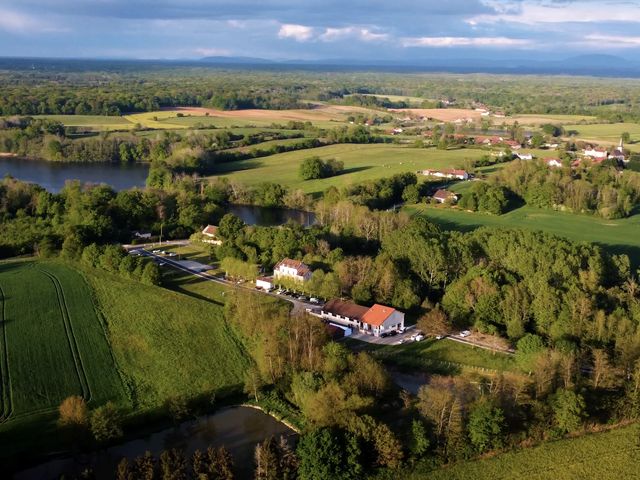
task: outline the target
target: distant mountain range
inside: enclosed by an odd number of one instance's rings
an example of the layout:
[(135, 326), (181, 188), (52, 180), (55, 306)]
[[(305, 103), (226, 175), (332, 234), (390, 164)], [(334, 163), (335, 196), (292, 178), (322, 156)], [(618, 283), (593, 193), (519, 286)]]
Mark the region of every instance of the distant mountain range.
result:
[(289, 60), (274, 60), (246, 57), (205, 57), (198, 61), (203, 64), (229, 66), (264, 66), (312, 69), (332, 68), (342, 70), (375, 69), (385, 70), (466, 73), (500, 73), (588, 75), (621, 77), (625, 76), (640, 77), (640, 63), (616, 56), (598, 54), (582, 55), (556, 60), (535, 60), (541, 56), (532, 53), (529, 58), (424, 58), (389, 60), (353, 59)]
[(252, 57), (243, 57), (217, 56), (198, 59), (165, 60), (105, 59), (77, 58), (34, 58), (0, 57), (0, 70), (80, 71), (102, 70), (109, 71), (133, 71), (140, 68), (149, 69), (160, 69), (170, 67), (210, 67), (214, 68), (271, 70), (348, 71), (423, 72), (522, 74), (578, 75), (588, 76), (640, 78), (640, 60), (631, 60), (613, 55), (592, 54), (575, 56), (562, 59), (545, 59), (543, 52), (528, 52), (527, 57), (505, 58), (501, 57), (489, 58), (467, 56), (458, 57), (379, 59), (331, 59), (309, 60), (276, 60)]

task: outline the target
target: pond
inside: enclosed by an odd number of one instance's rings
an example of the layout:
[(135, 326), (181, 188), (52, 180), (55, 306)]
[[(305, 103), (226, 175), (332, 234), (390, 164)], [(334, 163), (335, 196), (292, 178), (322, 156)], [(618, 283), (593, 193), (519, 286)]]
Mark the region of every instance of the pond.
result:
[(263, 207), (250, 205), (229, 205), (229, 212), (241, 218), (246, 225), (271, 226), (286, 224), (289, 220), (307, 227), (316, 223), (315, 213), (298, 210), (282, 208)]
[(14, 476), (15, 480), (55, 480), (62, 474), (76, 474), (92, 465), (98, 480), (113, 480), (117, 465), (123, 456), (132, 459), (150, 450), (156, 457), (164, 450), (178, 447), (189, 456), (197, 449), (205, 450), (210, 446), (224, 446), (233, 457), (237, 479), (247, 479), (253, 477), (255, 445), (271, 436), (278, 438), (282, 435), (295, 438), (295, 432), (262, 411), (247, 407), (228, 407), (210, 416), (205, 416), (153, 434), (99, 451), (74, 458), (57, 459), (20, 472)]
[(105, 183), (111, 186), (116, 190), (123, 190), (135, 187), (144, 187), (148, 172), (148, 164), (120, 164), (100, 162), (90, 163), (70, 163), (52, 162), (11, 157), (0, 157), (0, 178), (8, 174), (17, 179), (28, 182), (37, 183), (49, 191), (55, 193), (60, 191), (68, 179), (79, 180), (84, 183)]

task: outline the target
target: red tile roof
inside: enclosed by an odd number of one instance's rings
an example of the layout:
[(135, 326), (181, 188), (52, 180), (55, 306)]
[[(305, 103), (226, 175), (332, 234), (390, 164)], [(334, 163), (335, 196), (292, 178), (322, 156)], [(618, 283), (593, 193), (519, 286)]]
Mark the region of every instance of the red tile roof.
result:
[(376, 327), (380, 326), (395, 312), (394, 308), (378, 304), (374, 304), (364, 315), (362, 318), (363, 322)]
[(455, 196), (455, 194), (449, 191), (441, 189), (438, 189), (433, 196), (433, 198), (444, 200), (446, 200)]
[(206, 235), (216, 236), (218, 231), (218, 227), (213, 225), (207, 225), (203, 231), (201, 232)]
[(286, 266), (284, 267), (295, 269), (299, 276), (303, 276), (311, 270), (307, 265), (300, 261), (286, 258), (279, 262), (275, 267), (275, 270), (278, 270), (280, 266)]

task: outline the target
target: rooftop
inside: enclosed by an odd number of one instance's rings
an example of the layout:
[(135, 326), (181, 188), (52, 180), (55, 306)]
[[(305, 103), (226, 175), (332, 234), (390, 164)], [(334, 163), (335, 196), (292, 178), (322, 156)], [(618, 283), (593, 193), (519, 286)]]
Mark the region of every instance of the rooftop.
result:
[(361, 320), (369, 310), (367, 307), (361, 306), (349, 301), (344, 301), (337, 299), (333, 299), (326, 303), (322, 309), (325, 312), (340, 316), (358, 320)]
[(395, 309), (391, 307), (385, 306), (379, 304), (375, 304), (363, 315), (362, 320), (363, 322), (373, 326), (378, 327), (383, 324), (385, 320), (391, 316), (395, 311)]

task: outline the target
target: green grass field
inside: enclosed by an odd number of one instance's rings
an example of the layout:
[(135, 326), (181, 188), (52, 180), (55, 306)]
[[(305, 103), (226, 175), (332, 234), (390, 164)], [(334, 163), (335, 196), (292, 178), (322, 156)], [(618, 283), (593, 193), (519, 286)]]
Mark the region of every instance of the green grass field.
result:
[(626, 148), (632, 151), (640, 151), (640, 144), (634, 142), (640, 142), (640, 124), (632, 123), (614, 123), (612, 124), (588, 124), (584, 125), (576, 124), (570, 124), (563, 126), (567, 132), (574, 130), (577, 131), (577, 138), (584, 140), (599, 141), (617, 145), (623, 132), (629, 132), (632, 143), (625, 145)]
[(93, 271), (86, 273), (100, 309), (107, 320), (108, 328), (114, 355), (129, 384), (134, 404), (142, 408), (159, 406), (169, 397), (181, 395), (191, 397), (210, 392), (224, 393), (241, 388), (249, 360), (242, 344), (224, 320), (221, 306), (158, 287), (146, 286), (137, 283), (122, 281), (102, 272)]
[(580, 437), (545, 443), (539, 446), (505, 453), (492, 458), (463, 462), (453, 466), (426, 473), (410, 472), (402, 472), (401, 478), (409, 480), (504, 480), (520, 479), (535, 480), (584, 480), (588, 479), (611, 480), (639, 478), (638, 459), (640, 455), (640, 448), (638, 444), (640, 429), (637, 424), (605, 432), (591, 434)]
[(78, 115), (42, 115), (33, 117), (38, 118), (44, 118), (60, 122), (68, 127), (76, 126), (77, 127), (87, 127), (96, 130), (113, 130), (130, 129), (134, 127), (134, 123), (129, 122), (125, 117), (119, 116)]
[(629, 255), (636, 265), (640, 265), (640, 214), (618, 220), (607, 220), (593, 216), (583, 215), (539, 209), (525, 206), (499, 216), (478, 213), (443, 207), (435, 207), (421, 204), (406, 206), (403, 210), (412, 215), (421, 215), (445, 229), (469, 231), (482, 226), (492, 226), (508, 228), (523, 228), (531, 230), (540, 230), (576, 241), (583, 241), (600, 244), (608, 250), (617, 254), (623, 253)]
[(365, 343), (360, 341), (347, 339), (346, 343), (353, 348), (370, 351), (374, 356), (393, 366), (410, 372), (421, 371), (442, 374), (456, 374), (466, 370), (487, 371), (487, 373), (517, 370), (513, 358), (509, 355), (495, 352), (445, 339), (437, 340), (429, 338), (419, 342), (412, 342), (401, 345), (384, 345)]
[[(504, 120), (508, 123), (513, 123), (517, 120), (520, 125), (531, 126), (538, 126), (546, 123), (563, 124), (575, 123), (582, 121), (594, 121), (597, 117), (593, 116), (583, 115), (545, 114), (516, 114)], [(500, 123), (499, 119), (495, 119), (495, 123)]]
[[(253, 185), (269, 180), (276, 181), (284, 186), (301, 189), (307, 193), (322, 192), (331, 185), (339, 187), (364, 181), (386, 177), (399, 173), (412, 172), (427, 168), (443, 168), (461, 166), (467, 158), (479, 158), (487, 152), (477, 149), (439, 150), (433, 149), (419, 149), (387, 144), (341, 144), (311, 149), (284, 153), (262, 158), (245, 160), (219, 164), (217, 176), (225, 176), (246, 184)], [(345, 172), (337, 176), (325, 179), (302, 181), (299, 177), (299, 166), (304, 159), (312, 156), (318, 156), (325, 159), (332, 158), (343, 161)]]
[(124, 397), (124, 390), (113, 359), (103, 325), (92, 304), (90, 290), (80, 274), (58, 263), (22, 261), (0, 263), (0, 282), (3, 318), (1, 335), (2, 357), (2, 402), (4, 417), (9, 420), (55, 410), (63, 399), (74, 394), (83, 396), (90, 404), (100, 404), (108, 400), (121, 401)]

